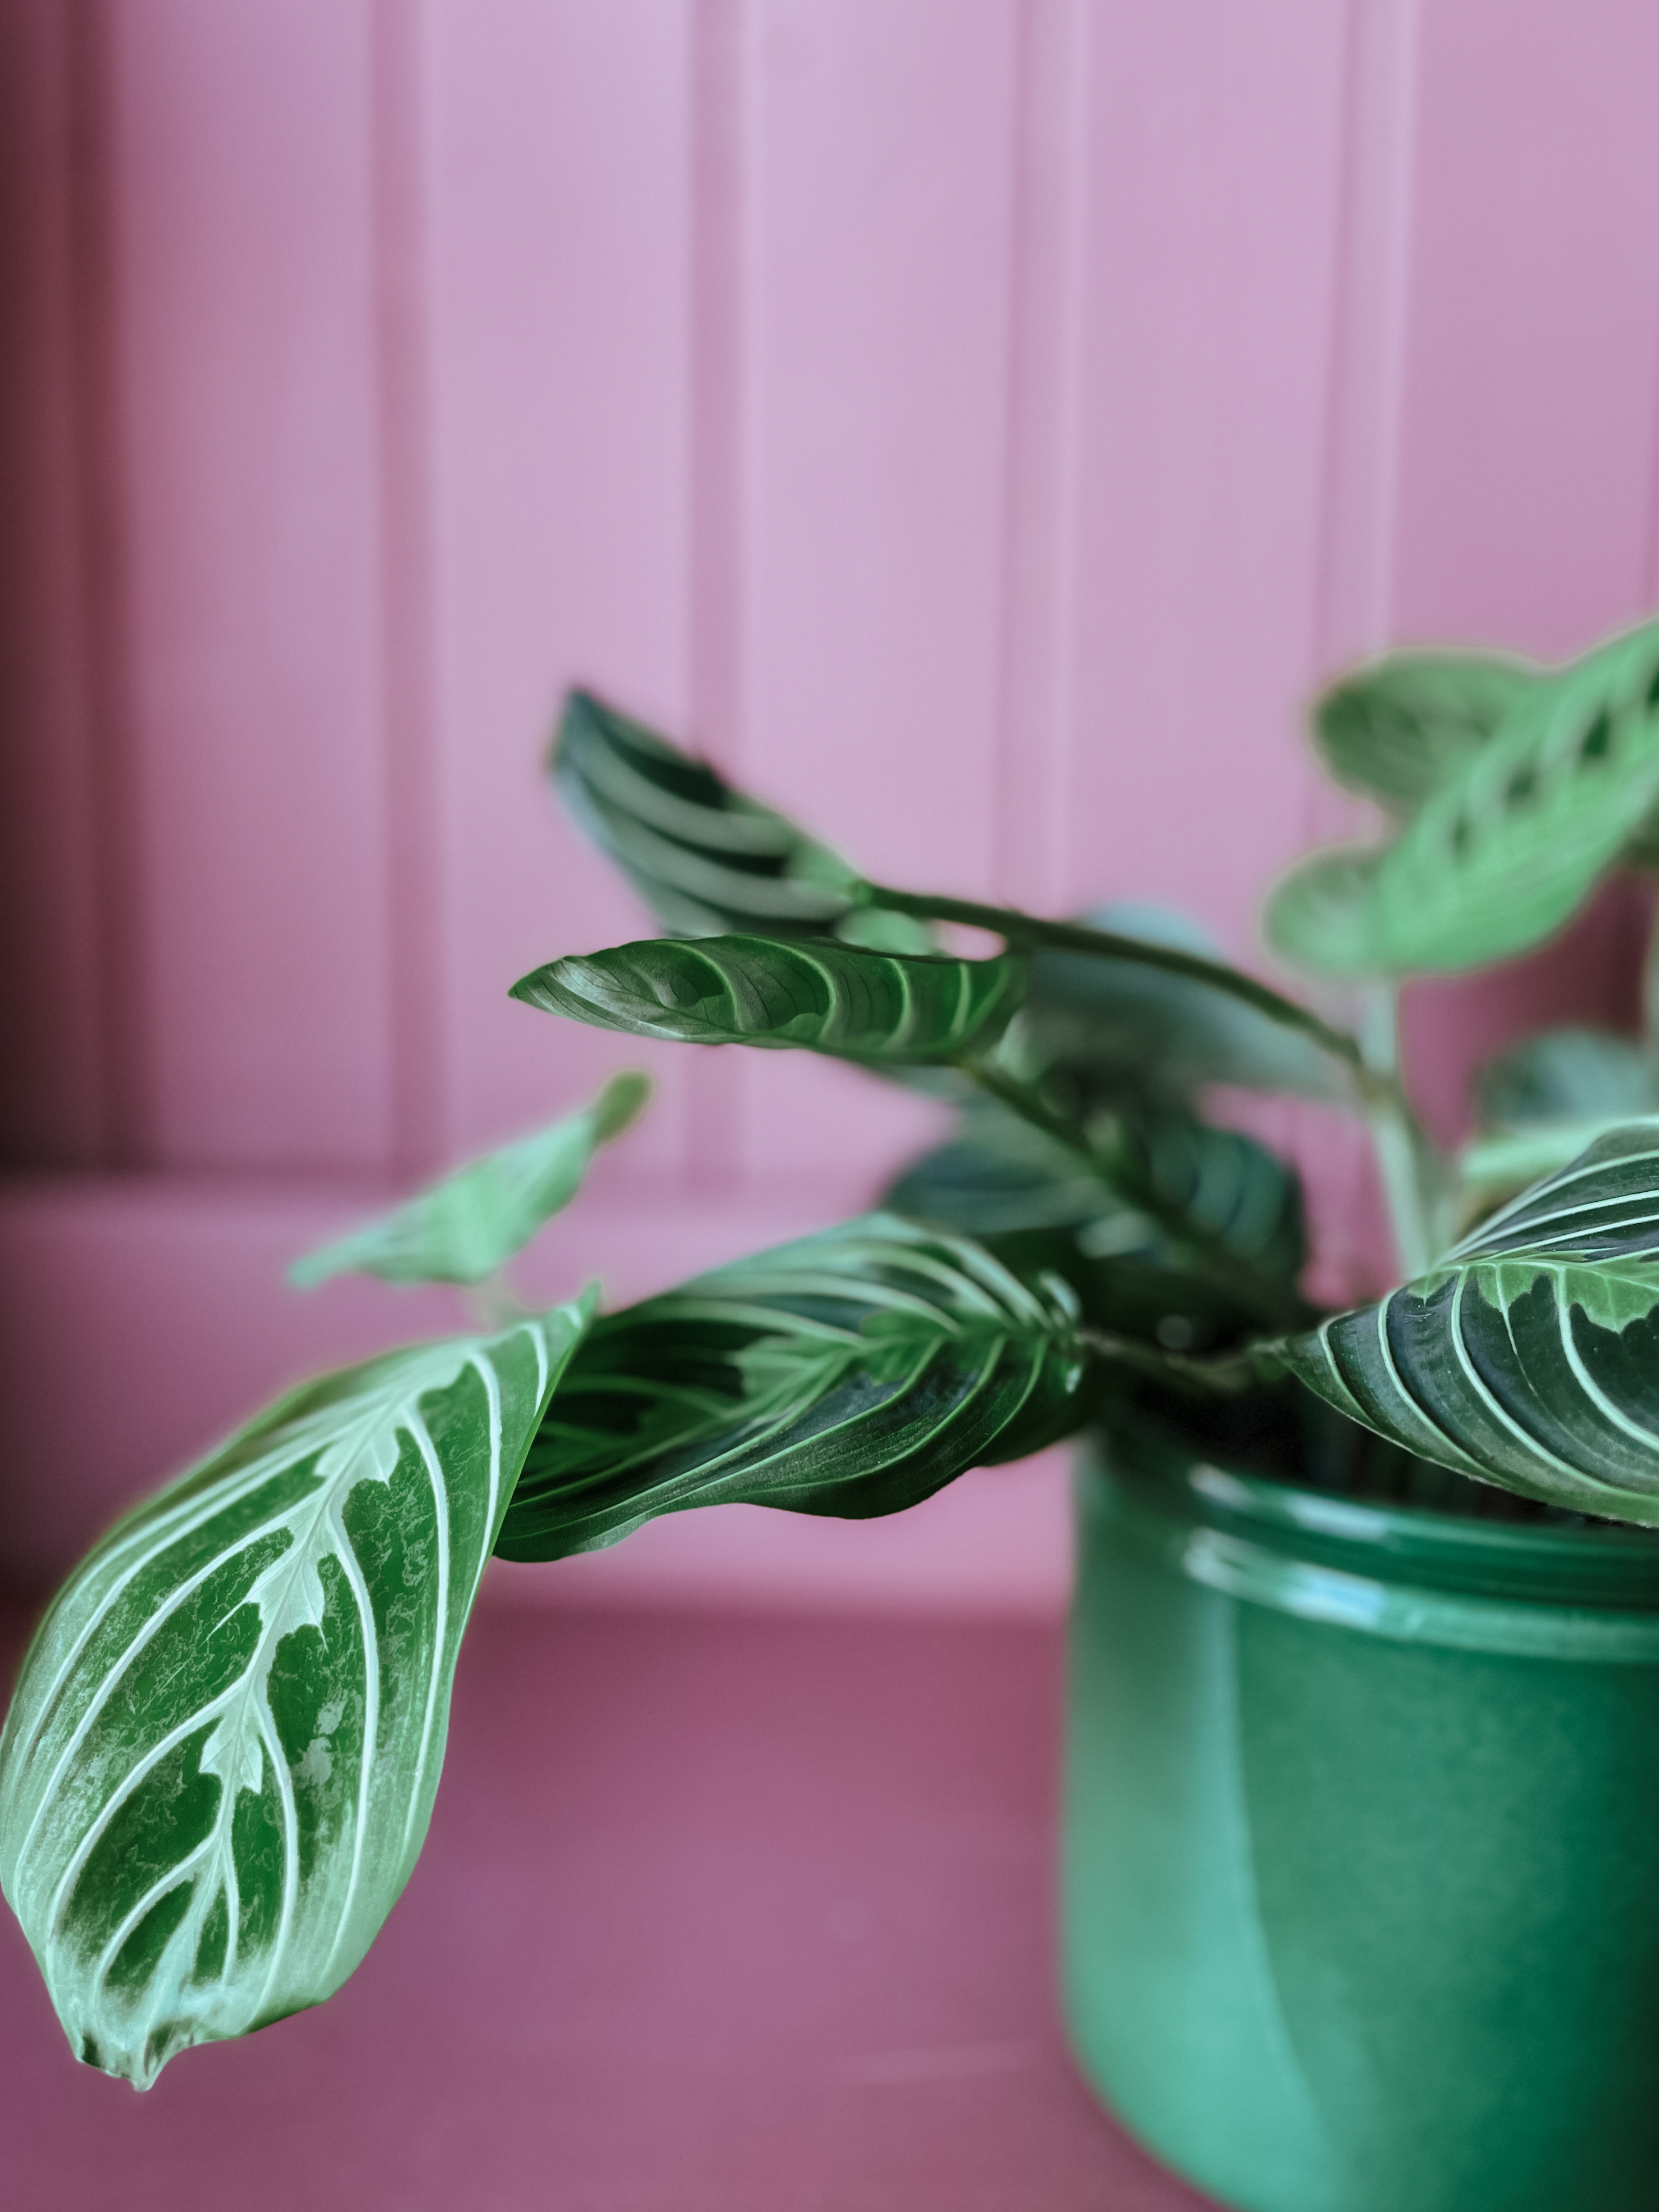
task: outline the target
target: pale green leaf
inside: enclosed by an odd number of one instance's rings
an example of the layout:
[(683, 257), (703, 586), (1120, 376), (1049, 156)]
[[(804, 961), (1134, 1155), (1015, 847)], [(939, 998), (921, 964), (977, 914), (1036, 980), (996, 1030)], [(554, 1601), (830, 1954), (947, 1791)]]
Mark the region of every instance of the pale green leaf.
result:
[(1011, 955), (982, 961), (885, 954), (825, 939), (807, 942), (734, 935), (689, 941), (656, 939), (550, 963), (515, 984), (512, 995), (532, 1005), (605, 1029), (694, 1042), (804, 1048), (869, 1062), (941, 1061), (993, 1042), (1018, 1006), (1024, 987), (1025, 963)]
[(1475, 1093), (1480, 1121), (1505, 1129), (1541, 1121), (1634, 1119), (1659, 1109), (1659, 1066), (1640, 1042), (1605, 1030), (1567, 1027), (1533, 1034), (1493, 1058), (1476, 1075)]
[(1430, 1272), (1374, 1306), (1338, 1317), (1260, 1355), (1267, 1371), (1287, 1367), (1340, 1410), (1418, 1455), (1551, 1505), (1648, 1524), (1659, 1522), (1659, 1119), (1645, 1119), (1601, 1135), (1571, 1167), (1532, 1188), (1482, 1224)]
[(420, 1346), (306, 1384), (271, 1407), (198, 1468), (128, 1516), (89, 1555), (54, 1601), (27, 1656), (0, 1746), (0, 1881), (34, 1950), (73, 2049), (87, 2062), (148, 2087), (171, 2055), (196, 2043), (237, 2036), (328, 1997), (359, 1964), (408, 1878), (424, 1837), (439, 1775), (459, 1644), (527, 1446), (591, 1310), (591, 1300), (524, 1323), (500, 1337)]
[(601, 1320), (571, 1363), (529, 1455), (496, 1549), (513, 1559), (545, 1559), (607, 1544), (656, 1515), (707, 1504), (743, 1502), (854, 1518), (892, 1512), (927, 1496), (970, 1467), (1024, 1455), (1082, 1422), (1085, 1364), (1075, 1306), (1063, 1282), (1039, 1276), (1028, 1282), (971, 1243), (889, 1217), (872, 1216), (702, 1276), (678, 1291)]
[(1548, 938), (1576, 913), (1603, 873), (1627, 851), (1659, 800), (1659, 624), (1625, 635), (1522, 692), (1489, 738), (1434, 788), (1395, 842), (1377, 851), (1322, 855), (1286, 877), (1269, 899), (1267, 933), (1279, 950), (1312, 971), (1343, 977), (1460, 971), (1519, 954)]
[(576, 1195), (597, 1147), (626, 1132), (651, 1095), (650, 1078), (639, 1072), (626, 1071), (609, 1078), (591, 1106), (465, 1164), (384, 1217), (295, 1262), (289, 1272), (292, 1282), (307, 1287), (343, 1273), (362, 1273), (394, 1282), (477, 1283), (494, 1273)]
[(1375, 799), (1401, 816), (1413, 814), (1443, 781), (1463, 768), (1536, 679), (1539, 672), (1513, 659), (1474, 653), (1402, 651), (1353, 671), (1322, 694), (1313, 712), (1316, 745), (1334, 781)]

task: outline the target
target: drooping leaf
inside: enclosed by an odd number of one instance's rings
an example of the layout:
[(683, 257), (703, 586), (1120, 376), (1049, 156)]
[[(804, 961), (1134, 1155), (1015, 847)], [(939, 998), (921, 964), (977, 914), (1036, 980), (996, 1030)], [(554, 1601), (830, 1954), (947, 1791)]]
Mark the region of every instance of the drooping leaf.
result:
[(72, 2046), (83, 2060), (148, 2087), (171, 2055), (195, 2043), (236, 2036), (329, 1996), (359, 1964), (406, 1881), (423, 1839), (440, 1771), (458, 1646), (526, 1450), (591, 1308), (565, 1307), (495, 1338), (425, 1345), (321, 1378), (282, 1398), (197, 1469), (127, 1516), (91, 1553), (56, 1598), (28, 1654), (0, 1745), (0, 1881), (35, 1952)]
[(1085, 1419), (1077, 1310), (1064, 1284), (1050, 1279), (1024, 1280), (970, 1243), (878, 1214), (740, 1262), (599, 1322), (572, 1362), (530, 1453), (496, 1549), (512, 1559), (547, 1559), (610, 1543), (654, 1516), (705, 1504), (742, 1501), (851, 1518), (893, 1512), (927, 1496), (970, 1467), (1023, 1456)]
[(1262, 1353), (1265, 1369), (1288, 1368), (1343, 1413), (1420, 1455), (1552, 1506), (1659, 1525), (1659, 1119), (1631, 1123), (1600, 1137), (1570, 1168), (1529, 1190), (1485, 1223), (1429, 1273), (1372, 1307), (1341, 1316)]
[[(1204, 1085), (1218, 1084), (1351, 1103), (1353, 1091), (1345, 1068), (1304, 1033), (1273, 1021), (1251, 1004), (1188, 977), (1127, 960), (1043, 949), (1031, 956), (1030, 985), (1018, 1026), (1018, 1047), (1038, 1070), (1071, 1074), (1094, 1097), (1188, 1102)], [(1221, 960), (1221, 950), (1200, 927), (1182, 916), (1154, 906), (1106, 905), (1083, 918), (1091, 927)]]
[(597, 1147), (627, 1131), (651, 1095), (650, 1078), (639, 1072), (625, 1071), (608, 1079), (591, 1106), (465, 1164), (389, 1213), (346, 1237), (302, 1257), (289, 1270), (290, 1281), (307, 1287), (343, 1273), (362, 1273), (394, 1282), (477, 1283), (495, 1273), (576, 1195)]
[(683, 941), (656, 939), (550, 963), (514, 984), (512, 995), (531, 1005), (608, 1030), (702, 1043), (801, 1048), (863, 1061), (939, 1061), (994, 1041), (1019, 1003), (1026, 981), (1024, 962), (1008, 955), (981, 961), (887, 954), (828, 940), (787, 942), (753, 935)]
[(1335, 782), (1376, 799), (1400, 816), (1412, 815), (1441, 782), (1466, 765), (1540, 674), (1520, 660), (1473, 653), (1408, 652), (1394, 653), (1349, 673), (1320, 696), (1313, 713), (1316, 745)]
[(1623, 636), (1523, 691), (1486, 743), (1434, 788), (1395, 842), (1379, 850), (1319, 855), (1284, 878), (1269, 899), (1266, 926), (1278, 949), (1314, 972), (1346, 976), (1459, 971), (1510, 957), (1540, 943), (1571, 919), (1604, 872), (1628, 850), (1659, 802), (1659, 624)]

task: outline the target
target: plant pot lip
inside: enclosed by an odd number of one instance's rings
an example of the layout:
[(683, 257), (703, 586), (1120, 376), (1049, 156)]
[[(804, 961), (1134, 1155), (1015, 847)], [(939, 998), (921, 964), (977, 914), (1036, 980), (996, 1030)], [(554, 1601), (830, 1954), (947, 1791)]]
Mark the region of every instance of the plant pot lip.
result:
[(1082, 1470), (1079, 1504), (1085, 1516), (1101, 1511), (1183, 1575), (1258, 1604), (1397, 1638), (1544, 1656), (1659, 1661), (1659, 1531), (1619, 1527), (1583, 1528), (1489, 1523), (1417, 1506), (1364, 1503), (1226, 1465), (1223, 1457), (1202, 1457), (1158, 1427), (1140, 1425), (1097, 1440)]

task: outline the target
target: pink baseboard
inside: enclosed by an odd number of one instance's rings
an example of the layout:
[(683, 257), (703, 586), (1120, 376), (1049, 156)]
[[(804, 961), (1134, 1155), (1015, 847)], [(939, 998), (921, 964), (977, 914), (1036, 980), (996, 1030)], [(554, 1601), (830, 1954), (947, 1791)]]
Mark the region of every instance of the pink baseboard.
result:
[[(7, 1411), (0, 1575), (27, 1587), (57, 1578), (118, 1511), (191, 1459), (287, 1382), (407, 1340), (467, 1326), (452, 1294), (343, 1279), (302, 1296), (284, 1283), (287, 1262), (383, 1199), (383, 1194), (309, 1182), (135, 1176), (0, 1182), (0, 1393)], [(1012, 1615), (1052, 1613), (1062, 1602), (1067, 1570), (1063, 1469), (1053, 1454), (1025, 1468), (976, 1473), (927, 1505), (891, 1522), (847, 1523), (738, 1507), (689, 1513), (653, 1525), (609, 1552), (542, 1569), (495, 1567), (488, 1588), (505, 1602), (666, 1602), (891, 1609)], [(723, 1260), (824, 1224), (849, 1210), (850, 1194), (825, 1186), (743, 1195), (591, 1197), (553, 1228), (522, 1268), (526, 1286), (550, 1301), (597, 1276), (612, 1304), (629, 1302)]]

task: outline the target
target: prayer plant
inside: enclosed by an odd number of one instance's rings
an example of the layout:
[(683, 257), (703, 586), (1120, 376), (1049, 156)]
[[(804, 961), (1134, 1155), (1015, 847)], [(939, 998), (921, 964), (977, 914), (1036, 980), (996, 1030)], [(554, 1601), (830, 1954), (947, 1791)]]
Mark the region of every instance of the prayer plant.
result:
[[(1659, 1028), (1651, 965), (1644, 1036), (1568, 1030), (1537, 1036), (1484, 1071), (1480, 1134), (1456, 1158), (1429, 1143), (1402, 1090), (1394, 1038), (1399, 981), (1518, 955), (1560, 927), (1609, 871), (1659, 858), (1659, 624), (1552, 671), (1492, 658), (1402, 653), (1360, 670), (1318, 703), (1316, 740), (1337, 781), (1380, 803), (1387, 834), (1301, 865), (1272, 892), (1266, 927), (1277, 952), (1364, 1012), (1354, 1033), (1222, 961), (1198, 932), (1164, 914), (1124, 908), (1073, 923), (881, 885), (710, 769), (586, 694), (569, 701), (552, 764), (559, 792), (670, 933), (538, 967), (514, 988), (526, 1005), (629, 1036), (817, 1052), (953, 1098), (957, 1133), (900, 1176), (881, 1211), (605, 1314), (591, 1291), (539, 1314), (516, 1308), (502, 1271), (644, 1102), (643, 1078), (615, 1076), (592, 1107), (466, 1168), (295, 1271), (302, 1281), (343, 1270), (470, 1285), (480, 1332), (393, 1353), (296, 1389), (105, 1536), (52, 1603), (27, 1656), (0, 1745), (0, 1874), (78, 2055), (143, 2087), (183, 2047), (245, 2033), (328, 1996), (362, 1960), (418, 1854), (436, 1786), (457, 1650), (489, 1553), (539, 1561), (612, 1542), (654, 1515), (732, 1499), (853, 1517), (898, 1510), (973, 1466), (1014, 1460), (1089, 1424), (1123, 1438), (1150, 1420), (1303, 1481), (1469, 1513), (1596, 1515), (1659, 1526)], [(1377, 1304), (1332, 1316), (1308, 1303), (1297, 1177), (1262, 1144), (1205, 1118), (1212, 1085), (1304, 1096), (1361, 1117), (1374, 1135), (1405, 1281)], [(994, 933), (1004, 950), (970, 960), (939, 941), (949, 923)]]

